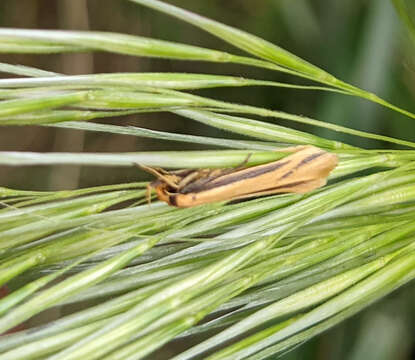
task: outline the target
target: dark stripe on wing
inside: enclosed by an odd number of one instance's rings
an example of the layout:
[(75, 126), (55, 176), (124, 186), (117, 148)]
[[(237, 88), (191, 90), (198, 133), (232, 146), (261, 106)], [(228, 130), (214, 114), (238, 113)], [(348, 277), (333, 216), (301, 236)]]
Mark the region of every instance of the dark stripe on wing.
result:
[(300, 162), (296, 165), (295, 169), (297, 169), (302, 166), (321, 156), (327, 153), (323, 151), (322, 151), (314, 154), (312, 154), (305, 158)]
[(281, 180), (286, 178), (293, 174), (297, 169), (304, 165), (321, 156), (325, 154), (325, 152), (320, 152), (310, 155), (298, 163), (294, 168), (294, 169), (288, 171), (277, 180)]
[(272, 163), (266, 166), (256, 167), (249, 169), (245, 169), (226, 176), (225, 175), (223, 179), (219, 179), (215, 181), (211, 181), (205, 184), (201, 185), (191, 184), (180, 190), (180, 193), (187, 194), (187, 193), (198, 192), (209, 190), (213, 188), (227, 185), (247, 179), (253, 178), (278, 169), (291, 162), (289, 161), (284, 161)]

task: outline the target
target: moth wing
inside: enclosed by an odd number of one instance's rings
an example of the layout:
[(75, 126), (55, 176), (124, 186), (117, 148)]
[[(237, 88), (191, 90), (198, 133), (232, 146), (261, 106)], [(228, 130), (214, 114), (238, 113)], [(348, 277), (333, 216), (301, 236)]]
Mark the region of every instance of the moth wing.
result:
[[(288, 176), (286, 180), (289, 180), (289, 183), (298, 182), (302, 181), (306, 183), (316, 181), (316, 182), (323, 181), (322, 187), (326, 182), (326, 180), (332, 170), (337, 166), (338, 160), (337, 156), (334, 154), (326, 152), (322, 152), (320, 156), (306, 163), (298, 164)], [(309, 158), (315, 155), (311, 154)]]
[(315, 180), (307, 181), (301, 184), (297, 183), (296, 184), (288, 185), (280, 187), (272, 188), (268, 190), (250, 193), (251, 194), (242, 195), (232, 199), (242, 199), (261, 196), (277, 194), (286, 193), (296, 193), (301, 194), (309, 192), (325, 185), (327, 181), (324, 179), (319, 179)]

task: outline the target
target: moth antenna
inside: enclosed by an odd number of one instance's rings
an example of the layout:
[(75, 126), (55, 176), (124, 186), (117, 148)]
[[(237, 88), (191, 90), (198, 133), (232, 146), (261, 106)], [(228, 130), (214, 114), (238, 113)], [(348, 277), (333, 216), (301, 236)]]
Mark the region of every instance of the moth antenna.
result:
[(143, 165), (136, 163), (133, 164), (146, 172), (147, 172), (153, 175), (159, 179), (163, 181), (170, 186), (175, 189), (178, 189), (179, 187), (178, 185), (173, 182), (166, 176), (162, 174), (154, 168)]

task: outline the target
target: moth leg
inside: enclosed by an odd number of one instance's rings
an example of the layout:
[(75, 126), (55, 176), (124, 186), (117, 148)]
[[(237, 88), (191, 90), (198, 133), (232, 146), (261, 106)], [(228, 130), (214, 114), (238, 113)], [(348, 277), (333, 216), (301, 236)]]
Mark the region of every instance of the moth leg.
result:
[(232, 171), (237, 171), (242, 169), (246, 167), (246, 165), (251, 157), (252, 155), (252, 153), (249, 153), (246, 157), (240, 164), (233, 168), (232, 167)]
[(222, 169), (218, 169), (221, 171), (217, 175), (211, 176), (208, 181), (214, 180), (220, 176), (228, 175), (229, 174), (245, 169), (248, 162), (252, 155), (252, 153), (249, 153), (246, 157), (240, 164), (235, 167)]
[(170, 174), (179, 176), (180, 177), (185, 177), (191, 173), (192, 173), (197, 170), (194, 169), (182, 169), (178, 170), (166, 171), (164, 170), (166, 174)]
[(180, 180), (179, 185), (178, 183), (179, 188), (183, 188), (184, 187), (190, 183), (198, 179), (202, 176), (199, 171), (195, 171), (184, 177), (184, 178)]
[(143, 170), (153, 175), (164, 182), (168, 185), (175, 189), (178, 189), (179, 187), (178, 185), (166, 176), (155, 169), (147, 166), (136, 163), (134, 163), (134, 164)]
[(151, 206), (151, 195), (153, 187), (152, 187), (151, 183), (149, 183), (146, 188), (146, 200), (149, 206), (150, 204)]
[(253, 153), (249, 153), (243, 161), (238, 165), (236, 167), (219, 169), (212, 170), (211, 172), (204, 182), (205, 183), (206, 183), (213, 180), (218, 178), (218, 177), (230, 174), (246, 168), (246, 165)]
[(253, 153), (249, 153), (242, 163), (240, 163), (237, 167), (229, 168), (222, 168), (209, 170), (203, 169), (194, 172), (183, 178), (179, 183), (180, 189), (182, 193), (186, 193), (194, 191), (201, 188), (205, 185), (214, 180), (226, 175), (231, 174), (240, 170), (244, 169), (246, 164), (249, 160)]

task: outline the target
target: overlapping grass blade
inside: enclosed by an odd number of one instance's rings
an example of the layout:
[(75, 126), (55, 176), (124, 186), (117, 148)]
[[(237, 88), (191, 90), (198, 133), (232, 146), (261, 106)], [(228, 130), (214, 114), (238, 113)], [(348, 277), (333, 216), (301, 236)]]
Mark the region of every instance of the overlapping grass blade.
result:
[[(195, 267), (190, 271), (178, 273), (171, 272), (166, 278), (156, 285), (152, 282), (146, 283), (142, 283), (140, 288), (134, 291), (129, 290), (130, 292), (119, 298), (117, 297), (112, 301), (103, 303), (96, 308), (85, 310), (84, 315), (76, 314), (67, 319), (60, 321), (54, 326), (33, 336), (27, 337), (32, 339), (33, 343), (28, 343), (26, 347), (18, 347), (8, 354), (16, 354), (16, 356), (21, 356), (23, 350), (28, 348), (39, 349), (44, 349), (44, 345), (50, 344), (50, 353), (66, 348), (71, 350), (71, 345), (78, 347), (82, 342), (80, 334), (87, 338), (91, 336), (92, 342), (89, 344), (97, 344), (94, 339), (97, 329), (95, 322), (104, 319), (103, 322), (98, 322), (105, 328), (112, 329), (115, 324), (119, 324), (120, 328), (116, 327), (114, 329), (127, 328), (131, 330), (125, 323), (126, 319), (133, 319), (129, 323), (135, 330), (142, 329), (137, 332), (134, 332), (135, 336), (129, 346), (125, 347), (123, 352), (112, 354), (116, 358), (120, 356), (134, 353), (134, 357), (140, 358), (189, 327), (210, 312), (216, 309), (229, 309), (235, 306), (246, 304), (251, 306), (263, 306), (267, 304), (277, 295), (286, 294), (285, 296), (298, 296), (295, 291), (308, 291), (300, 288), (308, 283), (299, 279), (304, 279), (318, 281), (313, 285), (311, 282), (310, 292), (313, 286), (324, 286), (324, 281), (336, 281), (334, 279), (349, 279), (348, 274), (358, 274), (362, 277), (367, 273), (360, 271), (364, 268), (372, 271), (379, 266), (385, 264), (385, 259), (381, 256), (388, 256), (392, 257), (393, 252), (402, 247), (411, 245), (414, 242), (410, 238), (399, 243), (398, 239), (403, 239), (413, 231), (413, 224), (410, 222), (403, 226), (406, 223), (396, 219), (396, 225), (385, 224), (383, 230), (378, 226), (374, 225), (372, 234), (367, 227), (364, 232), (366, 237), (357, 236), (361, 230), (352, 230), (356, 233), (350, 239), (356, 238), (352, 241), (346, 241), (345, 238), (338, 238), (336, 242), (329, 239), (323, 241), (317, 237), (315, 241), (321, 245), (314, 246), (308, 241), (312, 239), (308, 235), (299, 238), (293, 243), (287, 247), (281, 247), (276, 244), (275, 250), (263, 252), (257, 248), (257, 261), (254, 257), (246, 255), (248, 257), (240, 262), (241, 267), (234, 272), (226, 272), (226, 276), (222, 278), (218, 278), (219, 283), (224, 282), (224, 294), (219, 297), (214, 295), (219, 293), (212, 292), (212, 301), (210, 305), (206, 305), (205, 310), (198, 313), (198, 315), (187, 316), (175, 300), (173, 309), (168, 303), (161, 302), (159, 311), (163, 311), (167, 315), (161, 317), (159, 322), (154, 323), (154, 331), (150, 331), (152, 328), (144, 330), (143, 326), (150, 318), (140, 320), (141, 317), (133, 316), (140, 308), (140, 301), (143, 301), (154, 304), (151, 294), (159, 299), (160, 294), (156, 289), (161, 289), (163, 285), (172, 281), (189, 285), (188, 278), (192, 274), (204, 273), (209, 266), (214, 266), (214, 269), (221, 264), (221, 259), (225, 259), (229, 260), (230, 255), (232, 259), (245, 248), (251, 248), (256, 247), (263, 241), (260, 237), (250, 244), (237, 250), (229, 252), (229, 239), (222, 239), (224, 247), (221, 251), (220, 246), (215, 257), (210, 256), (210, 260), (207, 263), (203, 261), (203, 257), (197, 256), (197, 252), (201, 250), (200, 254), (204, 254), (204, 249), (197, 246), (192, 246), (188, 248), (189, 255), (188, 259), (193, 259)], [(397, 170), (383, 174), (372, 175), (361, 180), (348, 181), (343, 184), (335, 185), (341, 191), (333, 192), (330, 188), (319, 192), (323, 195), (316, 194), (315, 201), (315, 205), (310, 205), (313, 210), (309, 213), (305, 212), (307, 202), (311, 204), (307, 197), (300, 196), (303, 200), (303, 205), (298, 207), (304, 210), (300, 212), (303, 216), (297, 219), (287, 214), (283, 217), (288, 219), (287, 227), (280, 223), (272, 223), (273, 227), (281, 234), (288, 235), (287, 231), (291, 228), (291, 231), (307, 222), (307, 217), (318, 219), (318, 210), (325, 214), (330, 207), (337, 207), (342, 203), (353, 201), (360, 205), (357, 208), (361, 207), (368, 212), (367, 201), (361, 202), (362, 195), (370, 199), (370, 195), (375, 191), (388, 191), (388, 186), (394, 186), (399, 183), (403, 184), (410, 181), (410, 176), (408, 176), (404, 167), (401, 171)], [(260, 208), (268, 203), (275, 208), (274, 212), (282, 214), (287, 211), (286, 209), (287, 205), (293, 215), (299, 212), (297, 207), (288, 204), (298, 202), (299, 198), (297, 195), (288, 195), (286, 199), (278, 197), (255, 200), (251, 201), (254, 206), (253, 209), (257, 217), (262, 213), (269, 212), (270, 208)], [(50, 302), (45, 305), (45, 309), (57, 301), (57, 297), (65, 293), (68, 299), (77, 299), (73, 292), (69, 290), (73, 287), (81, 295), (83, 287), (77, 287), (76, 282), (70, 285), (70, 279), (77, 279), (72, 277), (68, 279), (68, 287), (58, 291), (57, 290), (61, 288), (51, 287), (57, 292), (53, 296), (49, 295)], [(111, 284), (111, 274), (115, 282), (123, 283), (123, 272), (115, 272), (111, 270), (106, 276), (107, 280), (103, 278), (99, 280), (104, 287), (99, 291), (100, 285), (96, 288), (89, 286), (93, 283), (89, 283), (88, 287), (95, 295), (104, 294), (108, 295), (110, 292), (104, 290), (106, 282), (110, 281), (108, 284)], [(187, 227), (202, 230), (204, 229), (195, 222), (199, 215), (195, 215), (192, 220), (187, 220), (187, 225), (178, 227), (170, 235), (166, 234), (164, 242), (171, 236), (171, 241), (175, 241), (176, 237), (180, 232), (176, 231), (182, 228), (181, 233), (189, 235), (193, 233), (185, 229)], [(240, 214), (237, 213), (227, 218), (227, 224), (232, 224), (234, 220), (240, 221), (250, 216), (245, 207), (240, 204), (230, 205), (231, 212), (242, 211)], [(189, 299), (187, 303), (187, 297), (183, 298), (183, 304), (184, 308), (189, 310), (194, 306), (195, 310), (200, 303), (209, 304), (210, 300), (203, 295), (202, 289), (200, 289), (194, 300)], [(170, 264), (176, 266), (187, 257), (178, 257), (173, 253), (173, 262), (166, 262), (163, 257), (159, 259), (163, 262), (153, 261), (151, 264), (156, 274), (163, 266), (166, 270)], [(251, 287), (253, 283), (258, 283), (260, 279), (267, 280), (262, 286), (258, 287), (258, 296), (253, 293), (251, 295), (235, 296), (239, 292), (246, 288)], [(18, 322), (32, 315), (28, 308), (23, 307), (15, 315)], [(25, 334), (12, 335), (6, 342), (0, 341), (0, 349), (10, 349), (7, 343), (13, 344), (13, 338), (18, 339)], [(279, 284), (280, 290), (276, 292), (272, 290), (273, 282), (280, 281), (286, 277), (287, 287), (285, 291)], [(237, 285), (236, 278), (242, 281), (243, 287), (235, 293), (229, 290), (225, 283)], [(330, 280), (331, 269), (339, 269), (339, 264), (348, 264), (343, 271), (349, 271), (346, 275), (341, 272), (337, 274)], [(104, 346), (99, 350), (103, 353), (108, 352), (112, 347), (125, 342), (125, 337), (119, 337), (119, 342), (109, 345)], [(396, 235), (393, 236), (385, 234), (380, 237), (375, 235), (392, 227), (396, 228)], [(134, 267), (124, 272), (127, 280), (129, 277), (139, 279), (134, 273)], [(402, 201), (410, 201), (410, 194), (403, 188), (400, 190), (409, 197), (406, 200), (395, 193)], [(250, 306), (246, 308), (247, 314), (243, 310), (233, 321), (237, 320), (239, 315), (244, 317), (250, 313)], [(90, 345), (85, 344), (84, 350), (80, 350), (82, 354), (90, 354)], [(68, 358), (74, 356), (70, 350), (65, 350), (57, 357), (67, 354)], [(38, 301), (42, 300), (48, 293), (46, 292), (34, 297)], [(210, 228), (214, 228), (216, 224), (212, 221), (215, 217), (209, 218), (205, 219), (210, 223)], [(370, 249), (374, 258), (365, 258), (364, 254)], [(218, 216), (219, 225), (223, 220), (219, 214), (224, 214), (224, 209), (219, 207), (220, 211)], [(264, 295), (268, 293), (268, 297), (262, 298), (262, 303), (257, 301), (261, 298), (261, 290)], [(94, 271), (95, 267), (93, 266), (86, 270), (85, 274)], [(126, 314), (114, 317), (114, 315), (129, 309)], [(371, 244), (367, 243), (367, 237), (375, 239)], [(297, 283), (299, 287), (293, 288), (289, 283)], [(351, 187), (355, 187), (360, 192), (350, 191)], [(380, 189), (376, 188), (379, 183), (385, 184)], [(374, 202), (373, 206), (381, 207), (379, 202)], [(84, 271), (79, 273), (79, 280), (81, 281)], [(217, 324), (209, 325), (214, 327), (222, 324), (220, 320)], [(174, 211), (181, 218), (180, 214), (185, 212), (181, 211)], [(97, 226), (97, 221), (92, 221), (92, 227)], [(226, 299), (235, 298), (226, 305)], [(83, 193), (87, 194), (94, 191), (83, 190)], [(396, 243), (388, 250), (384, 247)], [(267, 292), (265, 287), (268, 282), (270, 287)], [(375, 248), (379, 248), (379, 252), (373, 253)], [(293, 319), (290, 323), (295, 324), (297, 320)], [(108, 218), (114, 216), (109, 211)], [(213, 240), (207, 240), (205, 244), (209, 244)], [(114, 332), (109, 329), (109, 337)], [(217, 238), (216, 242), (221, 241), (221, 236)], [(396, 176), (384, 176), (390, 173)], [(385, 196), (385, 202), (390, 201)], [(283, 298), (279, 301), (289, 301)], [(39, 310), (37, 304), (34, 308)], [(340, 189), (343, 185), (344, 192)], [(377, 196), (382, 200), (383, 196)], [(204, 211), (202, 206), (200, 213)], [(228, 252), (222, 250), (228, 248)], [(372, 259), (372, 263), (366, 263)], [(294, 268), (291, 264), (297, 264)], [(91, 325), (85, 326), (86, 322)], [(150, 269), (146, 264), (144, 267)], [(233, 319), (232, 315), (228, 321)], [(101, 338), (106, 339), (107, 335)], [(255, 218), (251, 222), (255, 223)], [(238, 246), (243, 246), (242, 242)], [(349, 248), (349, 252), (344, 250)], [(252, 274), (256, 274), (253, 279)], [(386, 182), (389, 178), (390, 183)], [(199, 220), (200, 223), (205, 220)], [(344, 286), (347, 287), (347, 281)], [(157, 341), (154, 339), (157, 335)], [(134, 351), (140, 348), (140, 351)], [(271, 205), (272, 201), (276, 202)], [(398, 242), (400, 247), (397, 248)], [(379, 181), (382, 177), (383, 181)], [(21, 195), (25, 195), (24, 191)], [(34, 192), (33, 196), (37, 196)], [(104, 212), (101, 216), (105, 216)], [(357, 250), (360, 246), (361, 250)], [(297, 276), (298, 280), (294, 280)], [(16, 323), (14, 321), (11, 326)], [(256, 206), (258, 209), (254, 210)]]
[(278, 147), (276, 143), (256, 141), (239, 140), (220, 138), (213, 138), (202, 136), (189, 135), (185, 134), (171, 133), (130, 126), (121, 126), (102, 124), (87, 122), (64, 122), (66, 123), (54, 124), (55, 127), (108, 133), (119, 134), (143, 137), (163, 140), (174, 141), (212, 145), (217, 147), (221, 147), (237, 149), (268, 150), (273, 150)]
[(235, 63), (271, 69), (288, 73), (294, 72), (269, 62), (246, 57), (238, 56), (223, 52), (200, 47), (142, 37), (116, 33), (102, 32), (63, 31), (51, 30), (32, 30), (5, 28), (0, 28), (0, 40), (2, 44), (0, 48), (0, 52), (9, 53), (44, 53), (106, 51), (128, 55), (141, 56), (147, 56), (171, 59), (209, 61), (223, 63)]
[[(196, 107), (201, 108), (212, 107), (220, 111), (233, 111), (248, 114), (287, 120), (320, 127), (334, 131), (377, 140), (389, 142), (411, 147), (415, 147), (414, 143), (379, 135), (363, 132), (301, 116), (250, 106), (228, 103), (158, 87), (147, 87), (143, 87), (146, 92), (116, 91), (106, 90), (85, 92), (85, 97), (82, 103), (78, 102), (78, 106), (95, 109), (106, 110), (112, 110), (129, 111), (133, 112), (167, 110), (176, 107)], [(207, 122), (211, 125), (242, 133), (246, 133), (250, 136), (268, 138), (265, 134), (269, 131), (270, 123), (265, 132), (257, 132), (252, 129), (259, 125), (265, 127), (264, 123), (254, 124), (253, 120), (211, 113), (192, 111), (176, 112), (197, 121)], [(4, 124), (29, 124), (76, 120), (87, 120), (101, 115), (108, 116), (122, 115), (122, 113), (101, 112), (96, 114), (80, 112), (42, 113), (31, 116), (11, 116), (14, 112), (5, 114)], [(279, 138), (284, 137), (295, 143), (309, 143), (317, 146), (335, 149), (341, 148), (348, 149), (353, 148), (343, 143), (323, 139), (303, 133), (274, 125), (271, 131), (275, 133), (280, 133)], [(22, 112), (19, 107), (19, 101), (28, 102), (36, 102), (37, 109), (47, 108), (49, 99), (47, 93), (43, 100), (41, 95), (38, 100), (9, 100), (4, 106), (14, 106), (12, 111)], [(157, 82), (168, 84), (168, 77), (156, 74), (138, 75), (149, 86), (149, 78), (153, 78)], [(200, 84), (201, 78), (213, 80), (212, 76), (196, 75), (194, 80)], [(176, 85), (178, 81), (173, 73), (170, 80)], [(103, 76), (107, 78), (125, 76), (110, 74)], [(39, 82), (45, 79), (39, 79), (18, 80)], [(60, 81), (64, 83), (71, 80), (61, 76)], [(72, 81), (77, 82), (82, 81), (82, 77), (75, 77)], [(55, 82), (58, 78), (52, 77), (49, 81)], [(219, 77), (218, 81), (223, 81), (225, 77)], [(186, 86), (196, 86), (195, 83)], [(72, 96), (70, 94), (61, 96)], [(78, 93), (73, 93), (74, 97)]]
[(328, 301), (301, 317), (297, 320), (282, 329), (277, 328), (273, 335), (267, 331), (255, 334), (255, 341), (252, 345), (248, 339), (245, 344), (241, 343), (236, 344), (216, 355), (212, 355), (209, 359), (241, 359), (256, 354), (254, 358), (264, 358), (260, 355), (260, 351), (277, 342), (308, 328), (313, 324), (316, 324), (337, 314), (355, 304), (361, 304), (365, 301), (373, 301), (379, 297), (379, 293), (387, 293), (394, 289), (396, 282), (407, 281), (414, 277), (415, 263), (415, 256), (413, 250), (413, 245), (410, 245), (407, 253), (399, 257), (376, 272), (336, 297)]
[(265, 86), (287, 88), (301, 90), (320, 90), (344, 93), (346, 92), (326, 87), (312, 86), (251, 79), (231, 76), (190, 73), (122, 73), (98, 74), (71, 76), (64, 76), (54, 73), (51, 77), (48, 72), (39, 71), (39, 73), (20, 68), (16, 69), (12, 66), (8, 67), (4, 63), (4, 67), (0, 66), (0, 70), (11, 72), (16, 72), (26, 74), (34, 74), (35, 78), (0, 79), (0, 88), (14, 89), (64, 86), (69, 87), (78, 87), (82, 86), (90, 88), (99, 87), (114, 87), (140, 89), (144, 87), (153, 87), (169, 89), (184, 90), (224, 87)]
[(345, 91), (352, 95), (358, 96), (374, 102), (415, 119), (415, 114), (409, 111), (404, 110), (380, 98), (374, 94), (356, 87), (338, 79), (320, 68), (293, 54), (284, 49), (261, 38), (243, 31), (196, 14), (158, 0), (129, 0), (156, 10), (178, 18), (200, 28), (225, 41), (249, 53), (282, 67), (290, 70), (299, 76), (303, 76), (318, 82), (332, 86)]
[[(248, 166), (280, 159), (287, 154), (274, 150), (287, 145), (311, 144), (336, 153), (341, 161), (331, 175), (329, 185), (308, 194), (291, 194), (261, 198), (237, 203), (216, 203), (189, 209), (177, 209), (158, 202), (144, 206), (146, 182), (55, 192), (21, 191), (0, 187), (0, 283), (9, 282), (14, 291), (0, 301), (0, 334), (52, 307), (68, 306), (73, 312), (53, 322), (0, 337), (0, 359), (95, 359), (141, 359), (175, 338), (221, 329), (217, 335), (176, 356), (176, 360), (197, 357), (216, 359), (261, 359), (278, 354), (312, 337), (357, 312), (415, 277), (415, 192), (412, 185), (415, 152), (410, 150), (366, 150), (274, 124), (243, 117), (256, 116), (287, 120), (414, 148), (413, 142), (363, 132), (287, 113), (207, 98), (182, 91), (216, 87), (267, 86), (332, 91), (368, 99), (411, 117), (415, 115), (388, 103), (375, 95), (343, 82), (320, 68), (263, 39), (156, 0), (131, 0), (187, 21), (257, 57), (251, 58), (199, 47), (115, 33), (0, 29), (0, 52), (29, 53), (49, 53), (105, 51), (128, 55), (241, 64), (279, 71), (322, 83), (331, 87), (297, 85), (219, 75), (164, 73), (136, 73), (69, 76), (23, 66), (0, 64), (0, 71), (32, 78), (0, 80), (0, 125), (53, 124), (58, 127), (196, 143), (239, 150), (179, 152), (113, 153), (98, 154), (0, 152), (0, 165), (27, 165), (72, 164), (110, 166), (132, 166), (137, 163), (171, 168), (226, 167), (240, 165), (249, 155)], [(203, 124), (252, 138), (256, 141), (175, 134), (138, 128), (82, 122), (103, 117), (121, 116), (155, 111), (167, 111)], [(75, 310), (81, 301), (85, 306), (81, 311)], [(209, 315), (209, 321), (196, 325)]]

